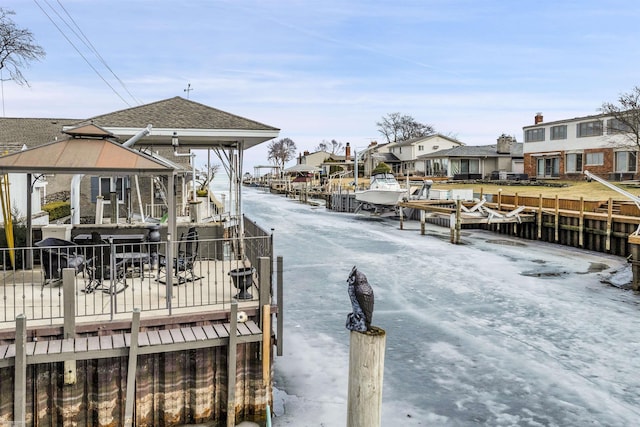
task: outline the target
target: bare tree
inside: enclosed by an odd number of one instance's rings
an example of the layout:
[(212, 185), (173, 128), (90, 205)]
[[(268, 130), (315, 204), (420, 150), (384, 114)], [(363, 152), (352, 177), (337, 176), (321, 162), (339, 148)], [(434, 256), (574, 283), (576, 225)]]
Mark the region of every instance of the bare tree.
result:
[(297, 148), (294, 141), (289, 138), (284, 138), (277, 141), (272, 141), (268, 146), (268, 160), (273, 162), (277, 166), (284, 168), (284, 164), (288, 161), (294, 158)]
[(393, 142), (404, 141), (413, 138), (431, 135), (435, 133), (435, 129), (431, 125), (427, 125), (417, 122), (413, 117), (396, 112), (397, 113), (391, 113), (381, 119), (382, 121), (375, 123), (378, 127), (379, 132), (386, 138), (387, 142)]
[(315, 149), (317, 151), (324, 151), (329, 152), (333, 154), (335, 154), (341, 151), (344, 147), (343, 143), (339, 142), (332, 138), (331, 142), (326, 142), (328, 141), (324, 140), (320, 143), (318, 145)]
[(45, 56), (45, 50), (35, 42), (33, 35), (29, 30), (18, 28), (11, 17), (15, 12), (8, 9), (0, 8), (0, 70), (6, 69), (9, 73), (10, 79), (21, 85), (29, 85), (21, 70), (29, 66), (30, 61), (39, 60)]
[(607, 130), (607, 134), (613, 135), (618, 134), (622, 136), (625, 141), (619, 145), (630, 146), (640, 150), (640, 86), (635, 86), (630, 93), (621, 93), (616, 103), (604, 102), (598, 110), (611, 117), (606, 122)]

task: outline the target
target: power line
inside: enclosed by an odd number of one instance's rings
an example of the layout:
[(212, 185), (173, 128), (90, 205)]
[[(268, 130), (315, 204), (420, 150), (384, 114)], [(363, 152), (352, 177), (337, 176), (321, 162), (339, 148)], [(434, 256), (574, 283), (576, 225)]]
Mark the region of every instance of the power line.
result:
[[(117, 96), (129, 107), (132, 105), (124, 99), (120, 94), (102, 75), (91, 63), (72, 41), (45, 10), (38, 2), (38, 0), (33, 0), (34, 2), (56, 28), (60, 33), (83, 59), (87, 64), (100, 78), (114, 93)], [(60, 16), (47, 2), (47, 0), (45, 2), (60, 18)], [(64, 23), (69, 26), (64, 19), (61, 18)]]
[[(83, 37), (79, 37), (76, 33), (76, 36), (80, 39), (86, 41), (85, 45), (89, 47), (94, 53), (105, 67), (106, 67), (121, 85), (123, 88), (136, 103), (141, 104), (143, 103), (132, 94), (124, 83), (119, 77), (111, 68), (96, 49), (88, 38), (84, 33), (77, 23), (64, 6), (60, 0), (56, 0), (58, 4), (78, 30)], [(73, 31), (71, 27), (69, 28)]]

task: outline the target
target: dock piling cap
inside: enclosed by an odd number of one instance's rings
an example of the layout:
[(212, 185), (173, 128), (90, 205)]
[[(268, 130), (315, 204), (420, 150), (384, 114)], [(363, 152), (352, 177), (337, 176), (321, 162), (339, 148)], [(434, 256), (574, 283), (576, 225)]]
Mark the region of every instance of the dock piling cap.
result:
[(371, 326), (367, 331), (363, 332), (358, 332), (360, 333), (371, 336), (382, 336), (386, 335), (386, 334), (385, 330), (375, 326)]

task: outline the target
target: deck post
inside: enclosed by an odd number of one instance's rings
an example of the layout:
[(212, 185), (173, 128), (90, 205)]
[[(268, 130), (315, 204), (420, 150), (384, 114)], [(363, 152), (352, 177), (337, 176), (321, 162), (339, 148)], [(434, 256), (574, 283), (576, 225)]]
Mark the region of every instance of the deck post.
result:
[(24, 314), (19, 314), (16, 318), (15, 358), (14, 406), (14, 423), (17, 425), (26, 425), (26, 370), (27, 366), (26, 357), (26, 318)]
[(283, 353), (283, 327), (284, 323), (283, 296), (283, 257), (278, 255), (277, 260), (277, 270), (276, 274), (277, 280), (276, 279), (277, 287), (277, 305), (278, 309), (277, 316), (277, 355), (282, 357)]
[(611, 252), (611, 243), (612, 225), (613, 203), (612, 198), (609, 198), (608, 203), (607, 214), (606, 231), (605, 252)]
[(227, 370), (227, 427), (235, 427), (235, 397), (236, 379), (237, 357), (237, 319), (238, 305), (237, 300), (234, 299), (231, 304), (230, 316), (229, 339), (228, 351)]
[[(270, 380), (271, 366), (270, 362), (271, 358), (271, 320), (270, 305), (267, 304), (263, 306), (262, 333), (263, 340), (262, 343), (262, 363), (263, 385), (267, 388)], [(267, 394), (267, 403), (268, 401), (268, 392)]]
[(381, 421), (384, 363), (386, 332), (379, 328), (373, 327), (365, 333), (350, 331), (349, 373), (348, 382), (347, 427), (381, 427)]
[(538, 241), (542, 239), (543, 217), (543, 197), (541, 193), (539, 196), (539, 205), (537, 215), (537, 235)]
[(131, 328), (131, 336), (129, 348), (129, 353), (127, 377), (126, 387), (125, 410), (124, 426), (129, 427), (133, 426), (133, 412), (135, 400), (136, 378), (138, 347), (138, 339), (140, 323), (140, 309), (134, 307)]
[(559, 240), (559, 220), (560, 216), (559, 211), (559, 197), (556, 193), (555, 200), (555, 207), (554, 228), (554, 242), (558, 242)]
[(425, 235), (426, 231), (426, 211), (421, 209), (420, 210), (420, 233), (421, 235)]
[(578, 241), (579, 247), (583, 248), (584, 246), (584, 197), (580, 196), (579, 225), (579, 230)]
[(259, 307), (261, 308), (270, 303), (271, 283), (271, 261), (269, 257), (258, 257), (258, 267), (259, 275), (258, 273), (259, 287)]
[[(63, 293), (64, 315), (63, 333), (65, 338), (75, 338), (76, 334), (75, 315), (75, 272), (73, 268), (64, 268), (62, 272), (63, 282)], [(76, 371), (76, 360), (64, 360), (64, 385), (70, 385), (75, 384), (77, 380)]]
[(637, 292), (640, 288), (640, 236), (633, 234), (628, 237), (628, 241), (632, 256), (631, 260), (632, 266), (632, 290)]

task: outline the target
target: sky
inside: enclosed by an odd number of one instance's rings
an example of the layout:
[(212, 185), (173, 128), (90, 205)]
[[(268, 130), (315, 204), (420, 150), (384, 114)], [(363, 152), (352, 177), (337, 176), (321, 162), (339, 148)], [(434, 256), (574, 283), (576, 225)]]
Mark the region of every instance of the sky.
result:
[[(229, 0), (4, 0), (1, 7), (15, 11), (13, 18), (18, 27), (29, 29), (47, 56), (23, 71), (30, 87), (19, 86), (10, 81), (2, 81), (2, 113), (4, 117), (85, 118), (179, 96), (281, 129), (279, 138), (292, 138), (299, 152), (314, 151), (320, 142), (335, 140), (359, 150), (373, 141), (384, 142), (376, 123), (389, 114), (399, 112), (469, 145), (493, 144), (503, 132), (522, 140), (522, 127), (533, 124), (535, 113), (542, 112), (546, 122), (595, 114), (603, 102), (612, 102), (638, 84), (640, 3), (634, 0), (591, 1), (423, 0), (389, 1), (357, 0)], [(244, 170), (253, 173), (254, 165), (268, 165), (266, 143), (246, 151)]]

